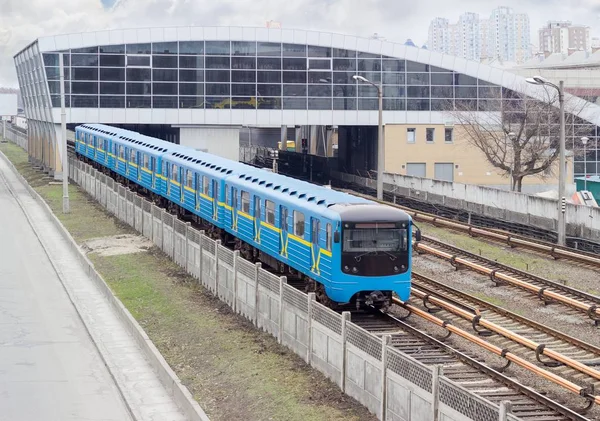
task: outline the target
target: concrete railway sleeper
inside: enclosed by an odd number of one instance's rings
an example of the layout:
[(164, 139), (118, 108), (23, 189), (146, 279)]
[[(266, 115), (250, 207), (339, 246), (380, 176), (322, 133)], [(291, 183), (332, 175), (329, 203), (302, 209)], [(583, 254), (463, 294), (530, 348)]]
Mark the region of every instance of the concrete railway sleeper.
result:
[(540, 377), (560, 386), (564, 389), (586, 399), (587, 405), (582, 411), (587, 411), (595, 404), (600, 405), (600, 396), (594, 394), (593, 388), (584, 388), (549, 371), (539, 367), (508, 350), (489, 343), (477, 336), (455, 326), (450, 323), (432, 315), (429, 313), (413, 305), (394, 298), (393, 303), (403, 307), (411, 313), (416, 315), (465, 339), (472, 343), (529, 371)]
[[(566, 287), (572, 295), (578, 296), (585, 294), (596, 300), (600, 300), (599, 298), (571, 288), (546, 280), (548, 286), (541, 287), (530, 282), (526, 282), (497, 269), (490, 268), (458, 256), (454, 254), (420, 243), (414, 243), (415, 251), (432, 255), (447, 260), (456, 268), (464, 267), (484, 275), (488, 276), (497, 284), (504, 284), (514, 286), (527, 291), (537, 296), (547, 304), (554, 302), (560, 303), (585, 313), (594, 322), (596, 326), (600, 326), (600, 306), (596, 303), (587, 303), (580, 300), (563, 295), (550, 289), (551, 288), (556, 288), (564, 291)], [(447, 248), (454, 252), (468, 254), (468, 253), (448, 245)]]

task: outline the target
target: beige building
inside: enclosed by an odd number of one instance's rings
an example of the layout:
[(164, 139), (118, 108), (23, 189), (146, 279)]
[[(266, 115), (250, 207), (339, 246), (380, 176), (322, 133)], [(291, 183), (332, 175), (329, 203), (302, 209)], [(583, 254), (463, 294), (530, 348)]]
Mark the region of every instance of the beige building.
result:
[(571, 48), (574, 51), (587, 51), (591, 49), (590, 31), (589, 27), (581, 25), (574, 25), (568, 21), (552, 21), (538, 31), (539, 39), (539, 52), (562, 53), (567, 54)]
[[(453, 126), (441, 124), (403, 124), (401, 125), (385, 125), (385, 172), (429, 178), (468, 184), (483, 185), (493, 187), (510, 188), (510, 179), (488, 163), (484, 154), (480, 150), (469, 143), (461, 126)], [(558, 173), (558, 163), (556, 163), (554, 170), (545, 177), (530, 176), (523, 178), (523, 192), (546, 191), (557, 185)], [(572, 184), (572, 164), (569, 158), (567, 166), (567, 184)]]

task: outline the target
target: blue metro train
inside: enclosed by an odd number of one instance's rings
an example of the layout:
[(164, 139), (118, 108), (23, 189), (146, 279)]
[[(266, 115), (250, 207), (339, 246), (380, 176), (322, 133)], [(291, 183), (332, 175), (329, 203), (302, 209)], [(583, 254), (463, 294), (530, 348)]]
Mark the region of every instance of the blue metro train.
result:
[(401, 300), (407, 300), (410, 294), (412, 243), (412, 221), (409, 215), (399, 209), (264, 170), (130, 131), (99, 124), (84, 124), (76, 127), (76, 153), (135, 189), (141, 190), (172, 210), (203, 225), (212, 235), (228, 244), (234, 243), (244, 257), (258, 260), (287, 274), (296, 275), (304, 280), (306, 291), (314, 291), (321, 302), (332, 307), (341, 304), (372, 305), (378, 307), (387, 307), (394, 291)]

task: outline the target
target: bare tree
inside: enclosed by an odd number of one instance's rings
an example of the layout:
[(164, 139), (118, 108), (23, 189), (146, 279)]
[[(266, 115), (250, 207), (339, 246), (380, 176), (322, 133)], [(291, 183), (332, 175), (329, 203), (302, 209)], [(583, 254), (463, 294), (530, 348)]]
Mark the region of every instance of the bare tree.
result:
[[(521, 192), (524, 177), (537, 175), (542, 178), (552, 175), (553, 165), (559, 156), (560, 134), (560, 114), (558, 104), (558, 95), (548, 90), (548, 100), (544, 102), (510, 90), (502, 91), (490, 89), (484, 100), (480, 100), (478, 104), (470, 100), (456, 100), (454, 105), (450, 100), (444, 110), (453, 116), (455, 121), (465, 130), (468, 142), (482, 151), (488, 162), (504, 176), (511, 179), (511, 190)], [(571, 131), (570, 136), (577, 136), (577, 126), (573, 123), (585, 105), (585, 101), (565, 99), (565, 120), (567, 132)]]

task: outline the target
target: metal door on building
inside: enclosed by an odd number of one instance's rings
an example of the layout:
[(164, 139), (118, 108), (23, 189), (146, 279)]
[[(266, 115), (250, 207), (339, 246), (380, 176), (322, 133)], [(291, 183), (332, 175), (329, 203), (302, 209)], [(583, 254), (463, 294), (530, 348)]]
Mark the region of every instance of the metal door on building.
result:
[(407, 163), (406, 168), (406, 176), (420, 177), (425, 178), (426, 176), (426, 163)]
[(443, 181), (454, 182), (454, 163), (435, 163), (434, 168), (434, 179)]

